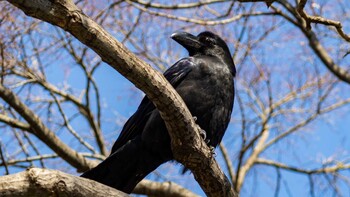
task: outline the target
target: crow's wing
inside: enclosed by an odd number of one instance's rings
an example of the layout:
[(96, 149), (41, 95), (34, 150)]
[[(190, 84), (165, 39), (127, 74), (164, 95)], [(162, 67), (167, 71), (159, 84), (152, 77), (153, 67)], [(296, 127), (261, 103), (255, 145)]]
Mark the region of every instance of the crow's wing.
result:
[[(137, 110), (128, 120), (125, 124), (118, 138), (114, 144), (112, 148), (111, 153), (115, 152), (117, 150), (130, 140), (141, 134), (144, 128), (144, 127), (148, 120), (151, 113), (156, 109), (153, 103), (149, 100), (146, 95), (141, 102)], [(177, 62), (167, 70), (166, 70), (164, 74), (165, 78), (169, 81), (171, 85), (175, 88), (182, 82), (195, 65), (191, 57), (189, 57), (180, 60)]]

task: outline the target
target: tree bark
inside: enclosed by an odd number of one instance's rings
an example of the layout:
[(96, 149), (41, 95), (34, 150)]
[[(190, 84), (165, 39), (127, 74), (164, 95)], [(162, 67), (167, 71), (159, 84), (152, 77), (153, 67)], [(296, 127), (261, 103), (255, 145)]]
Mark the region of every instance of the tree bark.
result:
[(94, 181), (64, 173), (56, 170), (43, 169), (37, 168), (30, 168), (23, 172), (11, 175), (4, 176), (0, 177), (0, 196), (5, 197), (16, 197), (23, 196), (27, 197), (36, 196), (64, 196), (87, 197), (103, 197), (108, 196), (123, 197), (127, 197), (128, 195), (120, 191), (114, 189), (105, 185), (98, 183)]

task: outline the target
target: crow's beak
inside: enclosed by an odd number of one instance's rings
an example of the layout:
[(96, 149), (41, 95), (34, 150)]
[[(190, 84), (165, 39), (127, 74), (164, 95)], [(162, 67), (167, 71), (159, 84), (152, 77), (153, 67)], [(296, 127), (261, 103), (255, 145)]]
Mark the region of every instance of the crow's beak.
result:
[(184, 32), (176, 32), (171, 35), (171, 38), (177, 42), (185, 48), (187, 49), (190, 54), (190, 55), (194, 53), (199, 50), (202, 46), (202, 44), (199, 40), (198, 37), (188, 33)]

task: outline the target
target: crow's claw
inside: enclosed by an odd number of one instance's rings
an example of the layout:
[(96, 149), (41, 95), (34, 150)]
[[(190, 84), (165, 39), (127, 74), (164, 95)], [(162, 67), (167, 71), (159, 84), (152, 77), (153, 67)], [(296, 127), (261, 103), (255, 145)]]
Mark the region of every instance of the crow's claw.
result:
[(206, 139), (205, 141), (207, 145), (208, 144), (210, 143), (210, 139)]
[(200, 130), (200, 136), (204, 139), (202, 140), (206, 140), (206, 136), (207, 138), (205, 130), (201, 129)]
[(211, 152), (214, 157), (216, 156), (215, 149), (215, 147), (211, 146), (209, 146), (209, 148)]

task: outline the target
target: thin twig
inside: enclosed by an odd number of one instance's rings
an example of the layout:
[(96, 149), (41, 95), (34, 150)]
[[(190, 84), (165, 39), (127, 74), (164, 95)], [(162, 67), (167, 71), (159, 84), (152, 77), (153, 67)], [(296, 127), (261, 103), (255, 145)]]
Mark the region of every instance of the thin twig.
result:
[(2, 143), (0, 140), (0, 155), (3, 165), (5, 168), (5, 174), (8, 175), (9, 173), (8, 165), (4, 157), (2, 147)]

